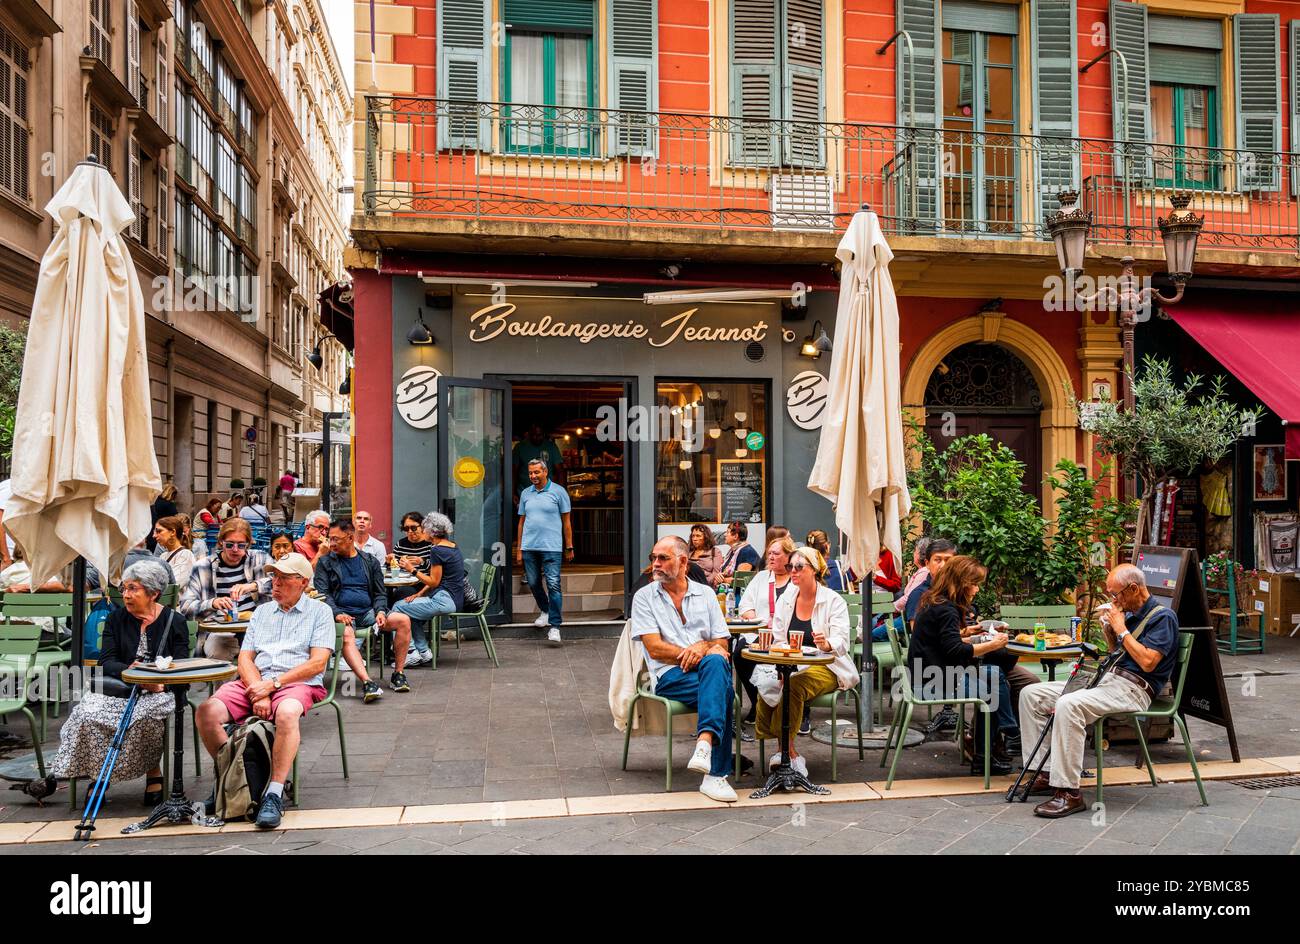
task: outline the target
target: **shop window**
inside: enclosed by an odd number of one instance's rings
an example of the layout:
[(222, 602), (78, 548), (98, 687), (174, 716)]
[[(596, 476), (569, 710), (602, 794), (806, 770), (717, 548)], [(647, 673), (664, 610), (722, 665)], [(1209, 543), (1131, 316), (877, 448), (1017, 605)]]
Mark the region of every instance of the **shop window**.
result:
[(656, 518), (659, 523), (723, 522), (737, 519), (755, 523), (768, 521), (769, 464), (768, 460), (769, 394), (766, 382), (659, 380), (656, 385), (656, 409), (651, 432), (656, 438)]

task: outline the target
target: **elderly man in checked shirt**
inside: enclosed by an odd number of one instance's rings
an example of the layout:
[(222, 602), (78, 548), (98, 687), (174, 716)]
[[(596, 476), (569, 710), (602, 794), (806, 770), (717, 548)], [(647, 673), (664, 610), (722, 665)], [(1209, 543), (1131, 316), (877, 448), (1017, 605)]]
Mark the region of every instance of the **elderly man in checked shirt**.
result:
[(301, 554), (291, 553), (264, 566), (272, 576), (272, 601), (256, 607), (242, 643), (238, 660), (239, 678), (225, 684), (197, 708), (196, 725), (207, 750), (214, 758), (227, 739), (224, 725), (230, 722), (240, 723), (253, 715), (275, 723), (276, 733), (271, 761), (271, 779), (262, 798), (254, 825), (268, 829), (279, 826), (283, 810), (283, 789), (300, 743), (299, 721), (303, 714), (326, 695), (322, 676), (335, 645), (335, 621), (329, 606), (304, 594), (312, 579), (312, 567)]

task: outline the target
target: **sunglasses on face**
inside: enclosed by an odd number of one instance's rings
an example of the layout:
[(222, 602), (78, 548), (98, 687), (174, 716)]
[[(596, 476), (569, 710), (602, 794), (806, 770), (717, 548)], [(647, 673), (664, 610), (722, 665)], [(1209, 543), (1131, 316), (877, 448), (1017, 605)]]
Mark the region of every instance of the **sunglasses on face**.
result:
[(648, 557), (651, 563), (658, 562), (667, 562), (673, 559), (672, 555), (665, 554), (661, 555), (652, 554)]
[(402, 531), (407, 532), (418, 531), (420, 527), (419, 525), (402, 525)]
[(248, 549), (249, 545), (250, 544), (242, 542), (224, 541), (222, 544), (223, 549), (230, 550), (239, 550), (243, 551)]
[(789, 569), (791, 573), (798, 573), (803, 571), (807, 569), (807, 564), (796, 563), (791, 565)]

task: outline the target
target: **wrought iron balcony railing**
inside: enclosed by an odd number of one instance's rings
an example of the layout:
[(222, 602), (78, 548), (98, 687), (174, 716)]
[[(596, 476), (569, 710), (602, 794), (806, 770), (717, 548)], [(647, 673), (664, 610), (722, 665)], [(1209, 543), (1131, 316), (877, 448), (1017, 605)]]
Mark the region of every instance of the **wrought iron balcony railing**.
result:
[(1080, 189), (1082, 206), (1094, 213), (1093, 241), (1104, 244), (1159, 245), (1157, 218), (1168, 214), (1170, 191), (1191, 191), (1193, 209), (1206, 216), (1202, 246), (1300, 252), (1300, 205), (1296, 193), (1298, 154), (1132, 143), (1100, 139), (910, 128), (879, 124), (758, 121), (707, 115), (508, 105), (380, 95), (366, 97), (363, 216), (660, 226), (717, 230), (838, 231), (863, 203), (876, 209), (888, 234), (986, 239), (1047, 239), (1044, 221), (1061, 190)]

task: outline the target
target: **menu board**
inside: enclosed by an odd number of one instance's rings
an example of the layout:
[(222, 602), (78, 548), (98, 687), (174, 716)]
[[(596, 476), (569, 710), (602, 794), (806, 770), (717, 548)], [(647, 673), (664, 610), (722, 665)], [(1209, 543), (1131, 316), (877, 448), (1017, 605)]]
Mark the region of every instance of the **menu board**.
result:
[(1197, 553), (1194, 549), (1162, 546), (1140, 545), (1137, 549), (1135, 564), (1144, 574), (1149, 592), (1157, 601), (1173, 610), (1177, 614), (1180, 631), (1193, 633), (1194, 641), (1179, 709), (1184, 716), (1190, 715), (1226, 728), (1234, 761), (1241, 761), (1214, 631), (1211, 627), (1207, 600)]
[(763, 459), (718, 459), (719, 486), (718, 494), (719, 507), (717, 520), (721, 522), (739, 521), (756, 523), (766, 521), (764, 501), (765, 497), (764, 464)]

